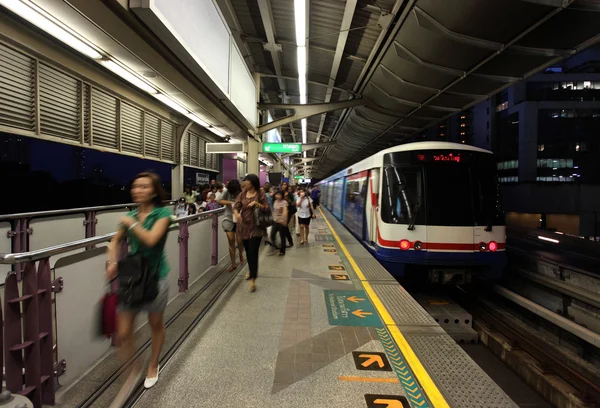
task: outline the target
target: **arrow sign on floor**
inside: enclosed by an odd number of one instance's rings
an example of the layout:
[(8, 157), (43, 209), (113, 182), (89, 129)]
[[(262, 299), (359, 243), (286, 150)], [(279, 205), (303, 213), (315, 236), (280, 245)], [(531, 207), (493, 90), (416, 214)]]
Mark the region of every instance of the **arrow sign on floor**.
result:
[(377, 355), (367, 354), (362, 354), (358, 356), (361, 358), (366, 358), (366, 360), (362, 363), (360, 364), (364, 367), (368, 367), (372, 364), (376, 362), (378, 364), (379, 368), (383, 368), (384, 366), (383, 360), (381, 356)]
[(352, 314), (361, 318), (366, 318), (366, 316), (371, 315), (373, 314), (370, 312), (365, 312), (361, 309), (359, 309), (354, 311), (353, 310)]
[(380, 405), (384, 405), (388, 408), (403, 408), (403, 406), (402, 402), (398, 400), (384, 399), (376, 399), (373, 403)]
[(359, 298), (355, 296), (351, 296), (346, 298), (347, 300), (352, 302), (354, 303), (358, 303), (359, 301), (363, 301), (366, 299), (362, 298)]
[(398, 395), (387, 395), (369, 394), (365, 394), (365, 399), (368, 407), (371, 408), (411, 408), (411, 407), (406, 397)]

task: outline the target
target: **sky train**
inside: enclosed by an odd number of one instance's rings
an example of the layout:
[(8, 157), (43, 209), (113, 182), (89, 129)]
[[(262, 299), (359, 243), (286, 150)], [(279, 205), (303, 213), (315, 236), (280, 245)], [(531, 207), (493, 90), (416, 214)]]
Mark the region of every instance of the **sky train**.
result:
[(363, 244), (393, 276), (421, 279), (431, 283), (467, 283), (474, 274), (489, 278), (500, 278), (506, 264), (506, 241), (504, 215), (501, 204), (496, 175), (496, 163), (492, 152), (472, 146), (446, 142), (417, 142), (397, 146), (382, 151), (317, 183), (321, 191), (321, 203), (335, 215)]

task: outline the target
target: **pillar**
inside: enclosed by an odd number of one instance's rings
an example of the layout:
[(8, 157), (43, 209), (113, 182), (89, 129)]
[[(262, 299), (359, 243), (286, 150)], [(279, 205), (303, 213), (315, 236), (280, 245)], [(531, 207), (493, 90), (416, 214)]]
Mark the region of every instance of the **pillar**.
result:
[(174, 201), (183, 196), (184, 190), (184, 164), (178, 164), (172, 167), (171, 188), (171, 197)]
[(281, 162), (279, 161), (274, 161), (273, 167), (272, 171), (277, 173), (281, 173)]
[(253, 137), (249, 136), (247, 143), (248, 149), (246, 157), (247, 163), (247, 170), (248, 174), (254, 174), (259, 175), (259, 142), (254, 139)]

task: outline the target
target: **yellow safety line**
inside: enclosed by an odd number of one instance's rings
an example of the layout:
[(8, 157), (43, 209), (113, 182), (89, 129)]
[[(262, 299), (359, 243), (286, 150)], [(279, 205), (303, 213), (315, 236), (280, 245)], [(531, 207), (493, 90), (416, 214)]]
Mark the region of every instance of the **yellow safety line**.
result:
[(331, 224), (324, 215), (323, 211), (319, 208), (320, 212), (339, 245), (364, 286), (365, 291), (379, 313), (395, 341), (431, 403), (436, 408), (450, 408), (449, 405), (405, 338), (400, 331), (388, 311), (371, 286), (363, 273), (333, 228)]

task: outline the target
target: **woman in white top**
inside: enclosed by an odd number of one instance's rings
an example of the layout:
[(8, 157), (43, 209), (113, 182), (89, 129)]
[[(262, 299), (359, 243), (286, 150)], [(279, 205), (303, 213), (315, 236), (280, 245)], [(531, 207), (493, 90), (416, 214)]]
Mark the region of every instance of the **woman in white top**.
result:
[(302, 188), (299, 192), (299, 196), (297, 200), (296, 205), (298, 208), (297, 214), (298, 216), (298, 222), (300, 226), (300, 236), (301, 238), (300, 245), (303, 245), (305, 242), (308, 243), (308, 236), (309, 230), (310, 220), (316, 218), (312, 201), (310, 197), (306, 195), (306, 191)]

